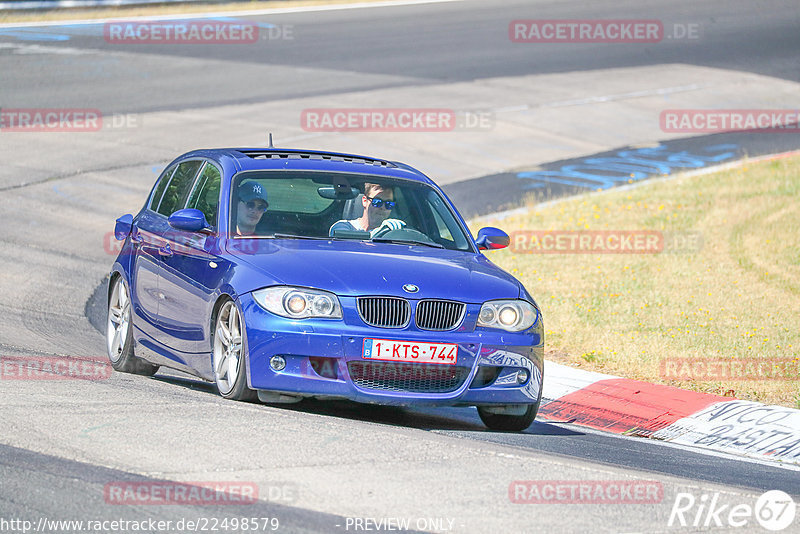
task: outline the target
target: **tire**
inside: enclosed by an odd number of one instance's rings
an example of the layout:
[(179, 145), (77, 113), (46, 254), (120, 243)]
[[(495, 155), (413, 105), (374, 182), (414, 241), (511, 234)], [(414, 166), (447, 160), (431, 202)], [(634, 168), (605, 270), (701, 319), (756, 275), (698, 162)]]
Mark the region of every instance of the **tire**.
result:
[(121, 276), (116, 276), (114, 280), (108, 303), (107, 328), (106, 336), (107, 340), (107, 354), (112, 366), (116, 371), (146, 376), (152, 376), (158, 371), (159, 367), (135, 356), (134, 352), (133, 329), (133, 322), (131, 313), (130, 294), (127, 284)]
[(227, 399), (252, 402), (257, 400), (257, 392), (247, 386), (248, 359), (245, 345), (246, 335), (239, 311), (233, 300), (228, 299), (222, 304), (215, 318), (213, 330), (211, 334), (212, 342), (212, 364), (217, 388), (221, 396)]
[(483, 422), (489, 429), (497, 431), (522, 431), (528, 428), (534, 421), (540, 405), (540, 401), (536, 403), (529, 405), (524, 414), (520, 415), (506, 415), (487, 412), (485, 407), (478, 407), (478, 412), (480, 417)]

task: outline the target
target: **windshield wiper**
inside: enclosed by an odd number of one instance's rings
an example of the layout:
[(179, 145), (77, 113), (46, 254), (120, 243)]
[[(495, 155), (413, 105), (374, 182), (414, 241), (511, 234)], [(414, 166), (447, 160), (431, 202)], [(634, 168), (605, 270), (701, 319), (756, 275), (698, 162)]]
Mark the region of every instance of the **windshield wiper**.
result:
[(434, 242), (427, 242), (412, 240), (394, 239), (377, 237), (372, 239), (373, 242), (379, 242), (399, 244), (418, 245), (422, 245), (441, 249), (446, 248), (442, 245)]

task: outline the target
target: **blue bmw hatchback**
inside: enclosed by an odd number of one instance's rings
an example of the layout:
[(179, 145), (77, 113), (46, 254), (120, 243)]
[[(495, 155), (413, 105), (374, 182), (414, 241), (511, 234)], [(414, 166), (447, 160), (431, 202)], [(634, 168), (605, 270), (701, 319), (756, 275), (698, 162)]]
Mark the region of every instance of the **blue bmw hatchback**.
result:
[(184, 154), (168, 165), (155, 184), (141, 212), (118, 218), (114, 235), (124, 243), (111, 271), (108, 293), (107, 348), (113, 367), (120, 371), (152, 376), (163, 365), (215, 382), (222, 397), (271, 403), (295, 402), (307, 397), (396, 405), (476, 406), (483, 422), (493, 430), (524, 430), (534, 421), (541, 398), (543, 370), (543, 321), (537, 304), (519, 281), (490, 262), (480, 251), (508, 246), (509, 236), (495, 228), (482, 228), (475, 240), (451, 202), (427, 176), (405, 164), (361, 156), (315, 151), (255, 148), (199, 150)]

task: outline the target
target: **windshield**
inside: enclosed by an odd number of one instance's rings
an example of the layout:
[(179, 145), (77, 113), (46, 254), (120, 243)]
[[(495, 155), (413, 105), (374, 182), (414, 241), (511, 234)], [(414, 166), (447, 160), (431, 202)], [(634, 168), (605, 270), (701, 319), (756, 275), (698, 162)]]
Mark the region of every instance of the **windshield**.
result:
[(230, 230), (233, 236), (252, 237), (338, 239), (414, 244), (455, 250), (472, 251), (469, 238), (439, 193), (427, 184), (362, 174), (314, 172), (250, 171), (235, 176), (232, 184)]

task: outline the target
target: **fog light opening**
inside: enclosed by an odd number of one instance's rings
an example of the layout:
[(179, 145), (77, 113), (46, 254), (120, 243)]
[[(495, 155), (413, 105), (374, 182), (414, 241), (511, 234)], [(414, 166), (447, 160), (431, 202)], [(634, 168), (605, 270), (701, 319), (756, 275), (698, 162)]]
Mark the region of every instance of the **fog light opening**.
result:
[(517, 374), (517, 382), (520, 386), (521, 385), (527, 382), (528, 380), (529, 375), (527, 370), (519, 370)]
[(286, 359), (281, 356), (273, 356), (270, 360), (270, 367), (275, 371), (282, 371), (286, 366)]
[(338, 379), (337, 360), (333, 358), (323, 357), (309, 357), (309, 362), (311, 367), (316, 374), (324, 378), (333, 379)]

